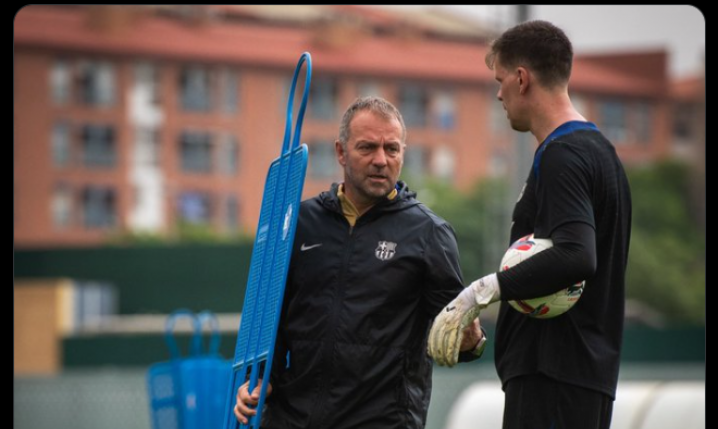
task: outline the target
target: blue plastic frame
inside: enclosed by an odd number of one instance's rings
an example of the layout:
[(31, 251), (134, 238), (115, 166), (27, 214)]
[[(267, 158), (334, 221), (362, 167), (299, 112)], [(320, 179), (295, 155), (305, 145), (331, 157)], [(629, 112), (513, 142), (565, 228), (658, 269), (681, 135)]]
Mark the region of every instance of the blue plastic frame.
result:
[[(301, 130), (310, 88), (312, 68), (310, 53), (303, 52), (294, 71), (288, 102), (284, 137), (280, 156), (271, 163), (266, 179), (258, 227), (255, 238), (241, 320), (238, 332), (232, 375), (226, 409), (225, 429), (259, 428), (271, 369), (284, 292), (292, 250), (308, 159), (308, 149), (306, 144), (300, 144)], [(233, 412), (237, 389), (248, 380), (250, 393), (262, 380), (256, 415), (250, 418), (248, 424), (239, 424)], [(292, 125), (294, 97), (300, 70), (306, 63), (306, 68), (303, 94), (293, 134)]]

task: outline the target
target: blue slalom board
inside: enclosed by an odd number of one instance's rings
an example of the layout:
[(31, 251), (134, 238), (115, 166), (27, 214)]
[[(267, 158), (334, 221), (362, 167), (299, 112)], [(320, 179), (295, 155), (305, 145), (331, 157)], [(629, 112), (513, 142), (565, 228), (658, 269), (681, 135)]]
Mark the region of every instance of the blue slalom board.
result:
[[(183, 407), (185, 400), (182, 394), (181, 366), (184, 360), (198, 357), (200, 353), (201, 340), (197, 333), (202, 330), (197, 319), (189, 310), (182, 309), (174, 312), (167, 318), (165, 330), (165, 340), (170, 351), (171, 360), (150, 365), (147, 375), (147, 388), (150, 405), (150, 416), (153, 429), (184, 429), (184, 416)], [(190, 319), (195, 333), (192, 338), (188, 354), (183, 358), (174, 338), (173, 334), (175, 323), (181, 316)]]
[[(300, 144), (301, 129), (311, 82), (311, 55), (307, 52), (303, 52), (295, 69), (289, 96), (284, 139), (280, 156), (272, 162), (267, 173), (258, 226), (253, 248), (247, 285), (235, 351), (225, 417), (224, 429), (249, 428), (259, 428), (270, 374), (285, 286), (291, 255), (308, 158), (307, 144)], [(233, 411), (238, 388), (249, 379), (249, 392), (253, 391), (261, 382), (260, 398), (257, 407), (257, 414), (250, 419), (248, 424), (241, 424), (237, 421)], [(291, 128), (296, 84), (303, 64), (306, 64), (304, 90), (293, 134)]]
[[(149, 367), (146, 379), (152, 429), (195, 429), (218, 428), (223, 422), (223, 411), (226, 403), (227, 385), (231, 371), (231, 362), (222, 358), (219, 353), (219, 345), (220, 339), (217, 318), (210, 312), (206, 311), (196, 315), (187, 309), (180, 309), (172, 313), (167, 319), (165, 331), (165, 340), (169, 348), (171, 360), (154, 364)], [(187, 318), (192, 322), (193, 332), (188, 355), (182, 356), (174, 336), (175, 323), (180, 318)], [(212, 329), (209, 348), (204, 352), (202, 341), (202, 327), (206, 321)]]

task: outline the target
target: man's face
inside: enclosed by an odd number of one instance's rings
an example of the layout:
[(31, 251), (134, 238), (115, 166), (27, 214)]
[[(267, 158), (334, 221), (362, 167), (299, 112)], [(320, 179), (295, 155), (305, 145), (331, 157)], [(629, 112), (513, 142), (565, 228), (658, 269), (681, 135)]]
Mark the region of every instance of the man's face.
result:
[(522, 132), (529, 131), (529, 127), (523, 118), (522, 109), (522, 98), (520, 91), (519, 74), (515, 68), (510, 70), (501, 65), (498, 59), (494, 62), (494, 77), (500, 86), (497, 95), (498, 100), (501, 101), (503, 106), (507, 113), (507, 117), (512, 128), (517, 131)]
[(370, 111), (358, 111), (349, 125), (350, 135), (345, 149), (340, 142), (336, 142), (336, 149), (339, 162), (344, 168), (344, 179), (345, 191), (355, 204), (361, 205), (372, 204), (387, 196), (395, 186), (400, 175), (403, 162), (404, 146), (402, 139), (402, 129), (399, 121), (395, 118), (386, 119)]

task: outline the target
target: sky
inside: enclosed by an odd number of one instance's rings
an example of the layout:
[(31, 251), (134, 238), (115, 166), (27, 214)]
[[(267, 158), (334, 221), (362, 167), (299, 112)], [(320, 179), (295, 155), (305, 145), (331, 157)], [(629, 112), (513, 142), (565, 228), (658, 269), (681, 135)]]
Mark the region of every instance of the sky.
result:
[[(595, 53), (607, 51), (627, 51), (639, 48), (666, 48), (669, 54), (670, 70), (671, 76), (680, 78), (701, 73), (705, 70), (704, 61), (706, 30), (705, 19), (701, 12), (693, 6), (683, 5), (664, 6), (660, 5), (602, 5), (586, 6), (582, 5), (560, 6), (532, 5), (529, 8), (529, 19), (542, 19), (550, 21), (564, 30), (572, 41), (576, 53)], [(450, 8), (459, 12), (464, 16), (471, 16), (477, 19), (493, 18), (499, 22), (499, 29), (504, 30), (515, 23), (516, 6), (496, 5), (450, 5), (446, 6), (425, 6)]]

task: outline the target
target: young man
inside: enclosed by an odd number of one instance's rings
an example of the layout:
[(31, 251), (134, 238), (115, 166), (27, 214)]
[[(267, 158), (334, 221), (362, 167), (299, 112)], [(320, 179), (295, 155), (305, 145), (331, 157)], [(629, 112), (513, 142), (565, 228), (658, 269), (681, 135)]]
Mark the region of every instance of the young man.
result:
[[(399, 181), (405, 148), (406, 131), (401, 113), (392, 105), (379, 97), (357, 99), (344, 114), (335, 148), (338, 161), (344, 169), (344, 182), (332, 185), (330, 190), (301, 204), (271, 379), (272, 393), (267, 399), (261, 422), (262, 428), (424, 428), (430, 398), (432, 361), (426, 354), (427, 336), (433, 318), (463, 287), (455, 236), (451, 226), (418, 201), (405, 183)], [(239, 389), (234, 413), (240, 422), (255, 414), (259, 388), (250, 395), (246, 384)], [(467, 350), (462, 359), (472, 359), (484, 349), (478, 322), (467, 327), (462, 350)]]
[[(568, 92), (573, 53), (571, 43), (562, 30), (547, 22), (531, 21), (510, 28), (493, 43), (485, 61), (500, 85), (497, 97), (502, 103), (513, 130), (533, 133), (538, 144), (532, 169), (514, 209), (510, 242), (531, 233), (537, 238), (550, 238), (555, 246), (503, 272), (490, 274), (474, 282), (457, 296), (435, 319), (430, 335), (429, 352), (440, 365), (455, 365), (463, 326), (471, 322), (488, 304), (502, 300), (496, 330), (496, 367), (505, 392), (504, 429), (609, 429), (618, 375), (624, 316), (624, 287), (631, 226), (631, 201), (629, 187), (623, 168), (611, 143), (572, 106)], [(511, 308), (506, 301), (547, 295), (586, 279), (583, 296), (570, 311), (552, 319), (533, 319)]]

